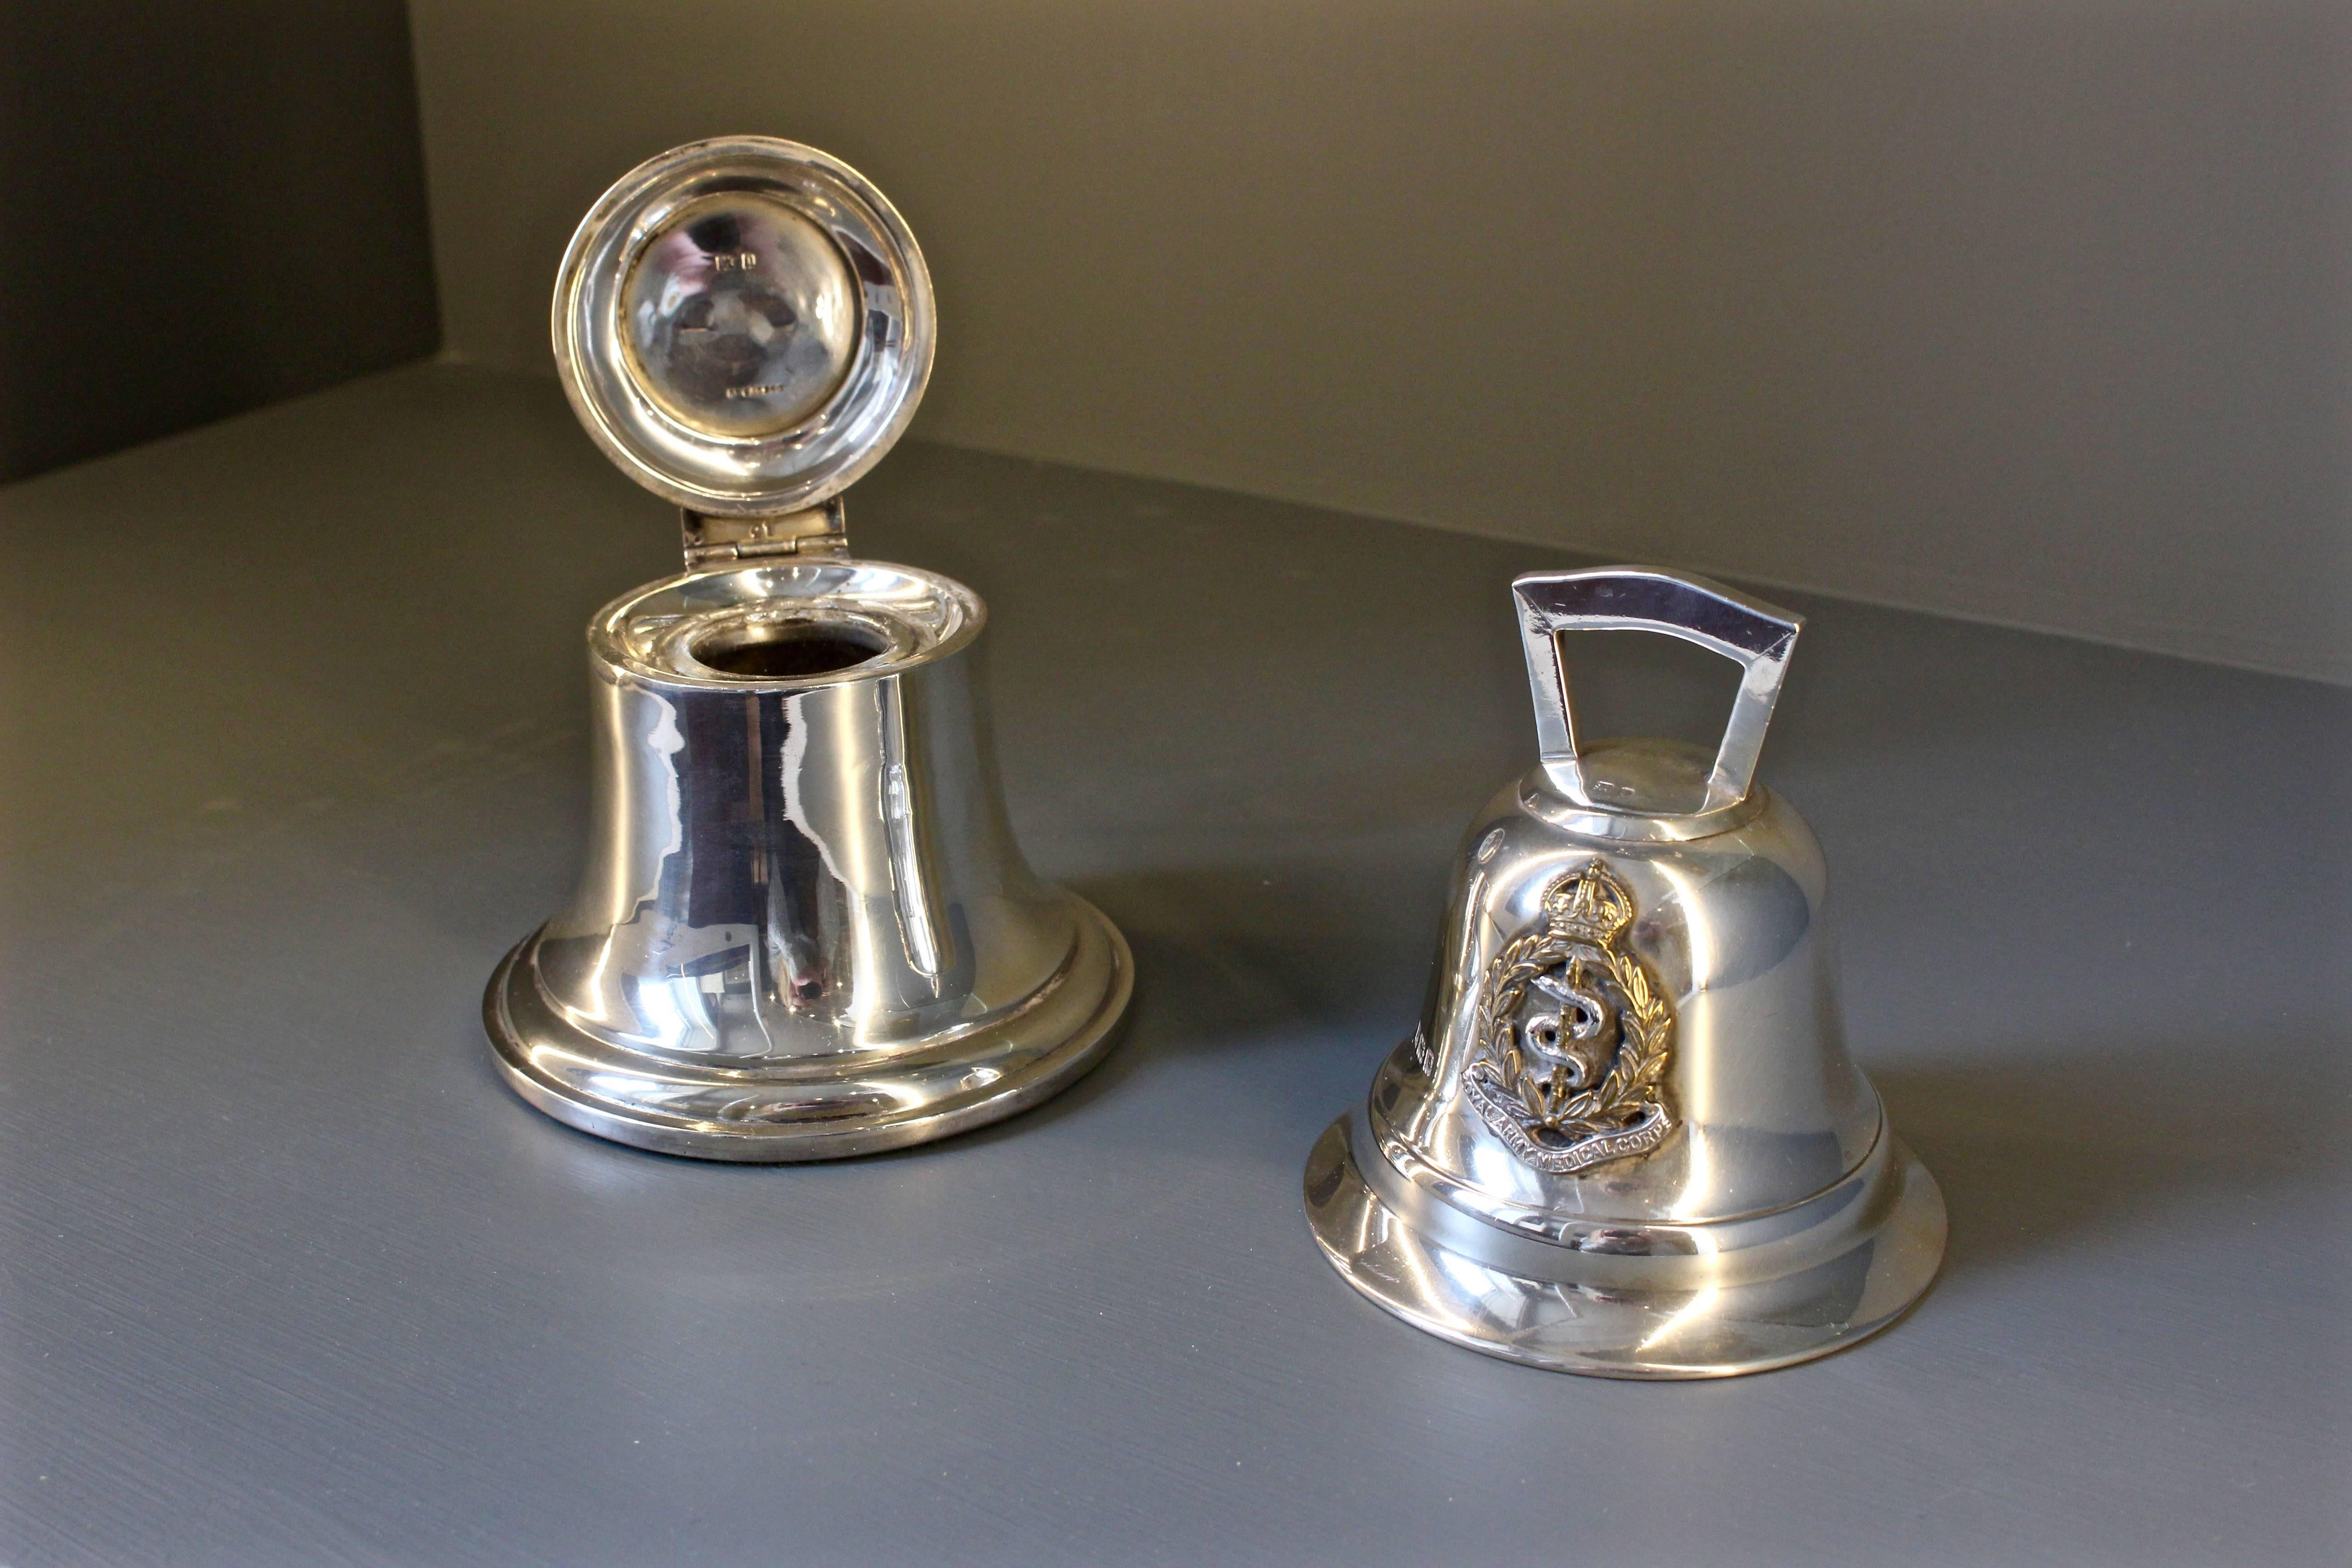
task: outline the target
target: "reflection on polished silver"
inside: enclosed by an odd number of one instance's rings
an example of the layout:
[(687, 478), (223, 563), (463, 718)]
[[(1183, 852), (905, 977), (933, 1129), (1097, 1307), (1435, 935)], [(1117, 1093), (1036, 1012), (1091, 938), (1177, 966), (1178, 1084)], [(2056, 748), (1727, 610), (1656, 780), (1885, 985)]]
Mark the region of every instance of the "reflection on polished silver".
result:
[(638, 384), (666, 415), (697, 430), (759, 437), (791, 429), (824, 407), (846, 378), (857, 343), (857, 285), (839, 247), (814, 222), (777, 202), (757, 195), (721, 192), (688, 204), (646, 241), (631, 266), (621, 299), (622, 339)]
[[(1795, 811), (1752, 777), (1800, 619), (1706, 580), (1637, 567), (1523, 576), (1514, 585), (1538, 720), (1538, 765), (1501, 791), (1467, 833), (1428, 1005), (1416, 1034), (1381, 1064), (1365, 1104), (1332, 1124), (1309, 1155), (1305, 1189), (1312, 1233), (1342, 1278), (1381, 1307), (1431, 1333), (1488, 1353), (1556, 1370), (1649, 1380), (1723, 1376), (1790, 1364), (1838, 1349), (1891, 1323), (1927, 1289), (1944, 1252), (1945, 1208), (1933, 1179), (1889, 1131), (1876, 1095), (1845, 1054), (1818, 847)], [(1659, 630), (1735, 658), (1744, 673), (1726, 736), (1713, 757), (1673, 742), (1579, 739), (1559, 637), (1583, 628)]]
[(583, 423), (635, 478), (685, 506), (686, 574), (636, 589), (599, 612), (587, 634), (594, 697), (594, 816), (578, 893), (499, 965), (484, 1003), (488, 1032), (509, 1083), (549, 1115), (603, 1136), (668, 1152), (746, 1161), (810, 1160), (901, 1146), (995, 1121), (1050, 1095), (1099, 1058), (1131, 994), (1131, 957), (1117, 930), (1087, 902), (1034, 879), (1011, 834), (999, 792), (980, 664), (986, 610), (972, 591), (937, 574), (848, 558), (838, 494), (902, 429), (929, 364), (929, 285), (905, 226), (871, 187), (832, 159), (790, 143), (736, 139), (679, 149), (625, 176), (583, 224), (558, 285), (557, 350)]
[(929, 374), (936, 330), (930, 278), (909, 229), (879, 191), (844, 163), (795, 142), (740, 136), (697, 142), (665, 153), (627, 174), (592, 208), (572, 237), (560, 270), (551, 319), (555, 357), (567, 394), (591, 436), (633, 479), (685, 509), (720, 518), (775, 517), (816, 507), (864, 474), (906, 428)]

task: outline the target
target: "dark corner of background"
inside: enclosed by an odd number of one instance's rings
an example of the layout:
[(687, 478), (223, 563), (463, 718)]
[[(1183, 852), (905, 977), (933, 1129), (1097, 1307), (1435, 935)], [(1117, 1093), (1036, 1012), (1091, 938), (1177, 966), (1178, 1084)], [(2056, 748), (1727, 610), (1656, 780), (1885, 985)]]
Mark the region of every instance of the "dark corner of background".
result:
[(440, 344), (414, 70), (404, 0), (236, 0), (183, 6), (142, 0), (0, 1), (0, 192), (8, 217), (0, 226), (0, 481), (21, 479), (435, 353)]

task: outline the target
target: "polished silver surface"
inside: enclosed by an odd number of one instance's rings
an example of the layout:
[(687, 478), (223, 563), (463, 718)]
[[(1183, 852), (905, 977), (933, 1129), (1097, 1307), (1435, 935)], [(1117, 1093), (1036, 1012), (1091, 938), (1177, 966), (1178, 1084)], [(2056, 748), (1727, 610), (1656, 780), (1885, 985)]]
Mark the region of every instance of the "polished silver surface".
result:
[[(1749, 796), (1760, 749), (1801, 625), (1799, 619), (1724, 585), (1654, 570), (1622, 569), (1597, 573), (1524, 576), (1514, 583), (1543, 771), (1560, 797), (1602, 815), (1593, 832), (1639, 834), (1649, 818), (1671, 817), (1678, 833), (1718, 826)], [(1696, 801), (1688, 789), (1662, 788), (1664, 777), (1612, 778), (1600, 760), (1588, 771), (1576, 732), (1567, 669), (1557, 641), (1563, 632), (1589, 629), (1640, 629), (1673, 636), (1732, 659), (1741, 666), (1741, 682), (1717, 753)]]
[(1004, 817), (978, 662), (986, 611), (976, 594), (942, 575), (848, 557), (839, 490), (881, 455), (910, 416), (930, 361), (929, 286), (910, 235), (877, 192), (836, 161), (793, 143), (741, 138), (680, 147), (625, 175), (582, 224), (558, 284), (554, 334), (567, 392), (588, 431), (636, 479), (683, 505), (686, 574), (635, 590), (599, 612), (587, 636), (595, 700), (595, 810), (577, 896), (500, 964), (485, 999), (485, 1023), (508, 1082), (538, 1108), (586, 1131), (667, 1152), (742, 1161), (814, 1160), (902, 1146), (991, 1121), (1037, 1101), (1081, 1072), (1105, 1049), (1132, 991), (1132, 960), (1117, 929), (1085, 901), (1036, 880)]
[(860, 311), (857, 281), (841, 250), (814, 222), (777, 200), (756, 194), (726, 192), (696, 199), (666, 218), (629, 264), (621, 297), (622, 342), (637, 384), (662, 412), (690, 429), (741, 437), (770, 437), (801, 424), (824, 406), (847, 377), (857, 345)]
[(576, 230), (559, 271), (551, 323), (556, 363), (568, 395), (592, 437), (631, 478), (687, 510), (730, 518), (782, 515), (814, 507), (840, 492), (877, 461), (910, 421), (930, 370), (936, 327), (929, 274), (908, 226), (877, 188), (840, 160), (794, 142), (754, 136), (695, 142), (655, 157), (623, 177), (597, 203)]
[(599, 613), (588, 636), (595, 697), (594, 808), (586, 864), (575, 900), (513, 952), (492, 982), (484, 1011), (502, 1070), (530, 1102), (576, 1127), (662, 1152), (739, 1160), (796, 1160), (859, 1153), (940, 1136), (1019, 1110), (1085, 1069), (1107, 1045), (1131, 990), (1131, 961), (1119, 933), (1092, 907), (1032, 876), (1003, 817), (977, 668), (984, 609), (969, 588), (911, 568), (850, 561), (798, 561), (695, 574), (638, 590)]
[[(1827, 1352), (1887, 1325), (1927, 1289), (1944, 1249), (1945, 1211), (1932, 1179), (1889, 1132), (1879, 1100), (1843, 1048), (1820, 849), (1794, 810), (1751, 777), (1800, 619), (1701, 579), (1624, 567), (1522, 577), (1513, 584), (1538, 721), (1539, 764), (1500, 792), (1466, 834), (1427, 1009), (1413, 1037), (1382, 1065), (1363, 1110), (1337, 1121), (1315, 1148), (1306, 1179), (1310, 1224), (1328, 1258), (1358, 1289), (1405, 1321), (1473, 1349), (1559, 1370), (1634, 1378), (1693, 1378), (1759, 1371)], [(1744, 678), (1724, 742), (1714, 757), (1674, 742), (1605, 740), (1577, 747), (1560, 632), (1628, 628), (1665, 632), (1739, 661)]]

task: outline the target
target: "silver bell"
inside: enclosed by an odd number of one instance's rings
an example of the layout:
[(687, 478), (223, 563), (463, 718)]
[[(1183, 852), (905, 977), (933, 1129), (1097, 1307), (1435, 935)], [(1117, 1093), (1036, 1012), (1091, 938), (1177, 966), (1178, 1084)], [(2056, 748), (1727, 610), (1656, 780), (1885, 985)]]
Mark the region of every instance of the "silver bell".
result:
[(486, 1026), (506, 1079), (539, 1110), (601, 1136), (667, 1152), (746, 1161), (814, 1160), (911, 1144), (999, 1119), (1049, 1096), (1097, 1059), (1130, 997), (1131, 956), (1118, 931), (1086, 901), (1036, 880), (1013, 838), (1000, 796), (979, 662), (986, 610), (972, 590), (932, 572), (848, 558), (839, 492), (879, 458), (910, 419), (930, 366), (935, 325), (929, 276), (908, 227), (878, 191), (838, 160), (789, 142), (747, 138), (692, 143), (640, 165), (604, 195), (574, 235), (559, 277), (552, 328), (563, 384), (590, 435), (629, 475), (684, 509), (685, 574), (635, 589), (598, 613), (587, 632), (595, 713), (593, 832), (577, 895), (503, 961), (485, 997)]
[[(1500, 792), (1466, 835), (1427, 1009), (1417, 1032), (1378, 1069), (1368, 1100), (1322, 1134), (1305, 1173), (1310, 1226), (1329, 1261), (1354, 1288), (1407, 1322), (1473, 1349), (1551, 1369), (1630, 1378), (1700, 1378), (1759, 1371), (1819, 1356), (1888, 1325), (1919, 1297), (1937, 1268), (1947, 1236), (1943, 1199), (1923, 1166), (1890, 1134), (1878, 1098), (1843, 1047), (1819, 847), (1793, 809), (1751, 779), (1801, 619), (1705, 580), (1636, 567), (1522, 576), (1514, 584), (1536, 714), (1541, 764)], [(1558, 635), (1575, 629), (1650, 629), (1694, 642), (1742, 665), (1740, 689), (1717, 754), (1659, 740), (1578, 742)]]

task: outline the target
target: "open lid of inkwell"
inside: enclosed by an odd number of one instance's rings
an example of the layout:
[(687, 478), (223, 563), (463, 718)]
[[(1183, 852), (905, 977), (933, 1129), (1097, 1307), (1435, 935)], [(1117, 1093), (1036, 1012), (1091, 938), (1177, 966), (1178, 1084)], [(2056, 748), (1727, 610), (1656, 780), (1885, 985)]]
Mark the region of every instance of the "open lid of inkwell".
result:
[(936, 320), (929, 274), (907, 223), (874, 185), (843, 162), (797, 142), (757, 136), (694, 142), (650, 159), (617, 182), (583, 219), (563, 258), (552, 306), (553, 349), (565, 392), (592, 438), (634, 480), (682, 508), (688, 567), (768, 555), (844, 552), (840, 493), (879, 460), (909, 424), (930, 371)]

